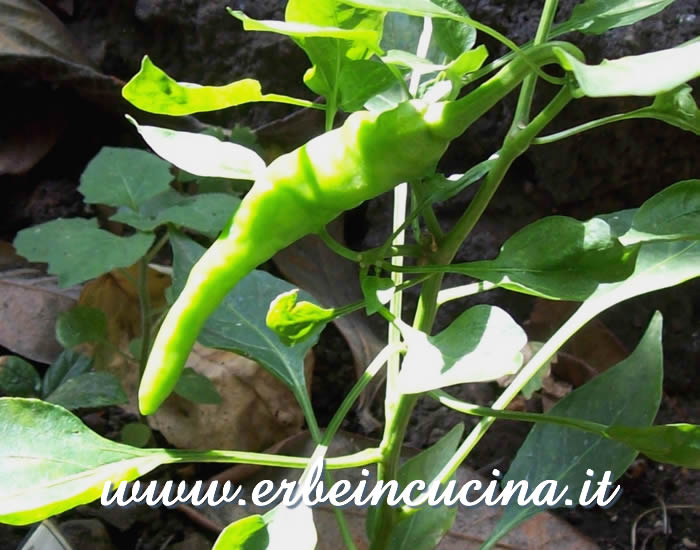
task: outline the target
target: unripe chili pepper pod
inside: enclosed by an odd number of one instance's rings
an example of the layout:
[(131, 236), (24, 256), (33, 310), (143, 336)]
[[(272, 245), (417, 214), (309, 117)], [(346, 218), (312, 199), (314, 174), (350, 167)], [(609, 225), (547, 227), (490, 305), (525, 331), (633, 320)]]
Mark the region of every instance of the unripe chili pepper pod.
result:
[(451, 141), (518, 84), (527, 73), (531, 64), (540, 65), (554, 59), (551, 45), (546, 48), (534, 48), (528, 53), (529, 63), (518, 57), (474, 91), (458, 101), (427, 104), (417, 100), (402, 103), (394, 109), (380, 113), (362, 111), (351, 114), (342, 126), (311, 140), (301, 147), (274, 160), (245, 197), (224, 231), (194, 266), (182, 291), (167, 314), (154, 342), (139, 388), (139, 409), (145, 415), (154, 413), (174, 388), (203, 324), (227, 294), (245, 275), (279, 251), (305, 235), (317, 232), (341, 213), (385, 192), (402, 182), (418, 179), (433, 169)]

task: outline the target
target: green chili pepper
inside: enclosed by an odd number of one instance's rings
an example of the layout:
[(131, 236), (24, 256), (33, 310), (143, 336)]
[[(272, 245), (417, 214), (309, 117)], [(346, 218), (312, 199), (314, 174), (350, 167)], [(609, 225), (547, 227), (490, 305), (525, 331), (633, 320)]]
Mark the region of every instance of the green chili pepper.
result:
[(521, 58), (514, 59), (489, 80), (460, 100), (429, 105), (417, 100), (408, 101), (391, 110), (379, 114), (364, 111), (351, 114), (342, 126), (311, 140), (303, 146), (274, 160), (245, 197), (231, 220), (220, 236), (193, 267), (183, 290), (169, 311), (154, 342), (139, 388), (139, 405), (142, 415), (153, 414), (173, 389), (203, 324), (231, 289), (248, 273), (280, 250), (307, 234), (317, 232), (341, 213), (389, 190), (404, 181), (416, 180), (434, 169), (450, 142), (516, 86), (528, 73), (533, 63), (539, 66), (556, 60), (551, 49), (557, 44), (552, 43), (528, 51), (529, 62)]

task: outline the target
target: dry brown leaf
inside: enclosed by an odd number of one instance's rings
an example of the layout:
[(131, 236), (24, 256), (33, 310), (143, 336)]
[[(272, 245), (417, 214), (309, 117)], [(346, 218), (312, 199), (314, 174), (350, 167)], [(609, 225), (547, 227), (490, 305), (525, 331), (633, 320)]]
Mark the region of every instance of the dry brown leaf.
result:
[[(597, 550), (598, 546), (567, 523), (545, 511), (520, 525), (503, 538), (494, 548), (516, 550)], [(478, 550), (498, 521), (502, 512), (502, 508), (481, 506), (470, 508), (460, 506), (453, 526), (438, 545), (437, 550)], [(341, 539), (332, 506), (322, 505), (313, 509), (315, 523), (319, 539), (317, 550), (336, 550)], [(200, 511), (221, 525), (226, 525), (248, 515), (266, 512), (249, 502), (246, 507), (234, 506), (221, 506), (214, 508), (199, 508)], [(378, 441), (342, 432), (335, 437), (328, 456), (337, 456), (353, 453), (378, 444)], [(359, 550), (368, 549), (365, 533), (365, 509), (347, 507), (344, 511), (353, 540)], [(254, 485), (264, 479), (271, 479), (277, 488), (282, 479), (298, 479), (299, 471), (267, 468), (243, 484), (244, 494), (251, 494)], [(301, 434), (280, 450), (280, 454), (309, 457), (315, 446), (307, 434)], [(456, 473), (458, 487), (474, 479), (489, 483), (484, 477), (463, 465)], [(360, 469), (348, 470), (338, 470), (333, 473), (335, 480), (348, 479), (354, 488), (359, 481), (368, 479), (361, 476)], [(402, 456), (407, 459), (416, 454), (415, 450), (403, 449)], [(368, 487), (372, 487), (372, 481), (368, 481)]]
[[(120, 347), (126, 341), (128, 349), (128, 342), (141, 334), (140, 306), (137, 288), (138, 272), (138, 265), (122, 270), (115, 270), (86, 283), (80, 296), (79, 305), (99, 308), (104, 312), (108, 321), (108, 338), (115, 346)], [(164, 308), (166, 304), (164, 292), (171, 284), (169, 276), (149, 268), (147, 278), (149, 295), (152, 309)]]
[[(63, 111), (57, 111), (54, 105), (47, 101), (37, 101), (35, 110), (28, 112), (22, 112), (10, 110), (4, 117), (3, 127), (0, 131), (0, 175), (8, 174), (19, 175), (27, 172), (51, 150), (67, 125), (67, 119)], [(45, 98), (49, 97), (47, 93)]]
[(55, 323), (59, 314), (75, 306), (80, 291), (78, 287), (63, 289), (58, 287), (57, 278), (47, 275), (45, 271), (16, 255), (10, 243), (0, 242), (0, 345), (21, 356), (47, 364), (53, 362), (63, 349), (55, 339)]
[[(222, 402), (215, 405), (195, 404), (175, 394), (168, 398), (158, 411), (148, 419), (151, 427), (160, 431), (174, 446), (198, 449), (218, 449), (259, 450), (300, 431), (304, 420), (303, 415), (290, 390), (256, 362), (232, 353), (209, 348), (196, 344), (187, 362), (188, 366), (211, 380), (222, 397)], [(313, 356), (308, 354), (305, 363), (307, 381), (313, 367)]]

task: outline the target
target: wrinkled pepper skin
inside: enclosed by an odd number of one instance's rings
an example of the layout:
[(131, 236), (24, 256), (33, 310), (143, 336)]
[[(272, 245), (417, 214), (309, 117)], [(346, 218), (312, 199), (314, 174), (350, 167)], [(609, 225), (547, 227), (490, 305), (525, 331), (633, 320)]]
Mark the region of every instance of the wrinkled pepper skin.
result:
[[(381, 114), (362, 111), (351, 114), (342, 126), (311, 140), (305, 145), (274, 160), (244, 198), (235, 214), (220, 236), (193, 267), (183, 290), (169, 311), (156, 337), (139, 387), (139, 408), (143, 415), (153, 414), (174, 388), (202, 326), (228, 293), (245, 275), (279, 251), (305, 235), (317, 232), (341, 213), (390, 190), (401, 182), (415, 180), (432, 171), (451, 141), (518, 84), (530, 68), (519, 57), (473, 92), (458, 101), (427, 104), (417, 100), (409, 101)], [(553, 58), (550, 47), (547, 51), (534, 49), (529, 54), (530, 61), (540, 65)]]

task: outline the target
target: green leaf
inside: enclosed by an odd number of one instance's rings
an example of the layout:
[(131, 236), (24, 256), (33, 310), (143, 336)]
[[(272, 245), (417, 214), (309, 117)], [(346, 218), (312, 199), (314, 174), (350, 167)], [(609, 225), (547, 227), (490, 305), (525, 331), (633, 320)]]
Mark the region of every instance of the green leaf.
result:
[(366, 276), (361, 279), (361, 288), (366, 301), (365, 306), (367, 315), (371, 315), (375, 313), (388, 303), (395, 292), (395, 284), (391, 279), (373, 276)]
[(65, 219), (60, 218), (55, 220), (20, 231), (14, 241), (14, 246), (18, 253), (30, 261), (48, 263), (48, 272), (58, 276), (60, 287), (68, 287), (88, 280), (118, 268), (131, 266), (147, 253), (154, 239), (154, 234), (138, 233), (128, 237), (120, 237), (98, 228), (96, 219), (85, 219), (81, 218)]
[(598, 288), (584, 304), (586, 311), (593, 316), (614, 304), (645, 293), (674, 286), (693, 278), (700, 276), (700, 242), (674, 241), (676, 242), (654, 242), (642, 244), (638, 255), (633, 273), (625, 280), (615, 283), (601, 284)]
[[(386, 51), (395, 50), (410, 52), (415, 52), (423, 29), (423, 22), (421, 19), (409, 16), (405, 14), (396, 12), (390, 12), (385, 14), (383, 31), (380, 44), (381, 48)], [(428, 52), (428, 57), (437, 62), (443, 62), (435, 57), (435, 45), (432, 40)]]
[(56, 324), (56, 340), (65, 348), (71, 348), (86, 342), (92, 343), (101, 341), (106, 337), (107, 331), (107, 321), (104, 313), (101, 309), (85, 306), (77, 306), (69, 310), (60, 314), (57, 319)]
[(344, 3), (354, 6), (370, 9), (389, 12), (397, 12), (419, 17), (426, 17), (445, 18), (459, 20), (461, 14), (456, 14), (449, 10), (442, 7), (438, 4), (445, 4), (455, 6), (450, 2), (445, 2), (426, 0), (344, 0)]
[[(255, 270), (239, 282), (219, 307), (209, 318), (199, 336), (198, 341), (206, 346), (233, 351), (257, 361), (298, 394), (306, 392), (305, 378), (303, 364), (306, 353), (316, 343), (318, 333), (291, 348), (281, 343), (277, 335), (268, 328), (265, 321), (266, 314), (265, 307), (279, 295), (292, 289), (291, 285), (264, 272)], [(181, 291), (191, 268), (203, 253), (205, 249), (193, 241), (173, 231), (170, 236), (174, 256), (173, 287), (175, 295)], [(307, 293), (300, 293), (301, 297), (310, 301), (313, 299)]]
[(521, 350), (527, 342), (527, 337), (521, 327), (502, 309), (487, 305), (478, 305), (465, 311), (437, 336), (430, 336), (405, 324), (399, 325), (408, 348), (398, 380), (400, 392), (411, 394), (424, 392), (456, 384), (494, 380), (507, 374), (512, 374), (523, 364)]
[(69, 349), (65, 349), (59, 356), (53, 364), (49, 366), (44, 376), (41, 393), (43, 397), (46, 397), (71, 378), (79, 376), (90, 371), (93, 362), (92, 358)]
[(203, 112), (219, 110), (251, 102), (269, 101), (304, 106), (309, 106), (310, 102), (276, 94), (262, 94), (260, 82), (253, 79), (243, 79), (224, 86), (201, 86), (184, 82), (178, 83), (155, 65), (146, 55), (142, 60), (141, 69), (125, 86), (122, 90), (123, 97), (139, 109), (153, 113), (179, 116)]
[(212, 549), (213, 550), (265, 550), (270, 548), (270, 538), (264, 516), (258, 514), (245, 517), (230, 524), (220, 533)]
[(658, 119), (687, 131), (700, 135), (700, 111), (692, 95), (692, 88), (685, 84), (677, 88), (668, 92), (656, 96), (652, 105), (648, 107), (638, 110), (637, 112)]
[(424, 184), (427, 188), (426, 195), (430, 196), (435, 202), (442, 202), (454, 196), (485, 176), (490, 171), (496, 160), (497, 159), (488, 159), (475, 165), (464, 174), (456, 174), (447, 178), (441, 174), (426, 178)]
[(584, 300), (604, 282), (619, 281), (630, 275), (634, 269), (636, 253), (636, 248), (625, 248), (616, 238), (607, 222), (599, 218), (583, 222), (563, 216), (552, 216), (538, 220), (519, 231), (506, 241), (496, 259), (452, 265), (450, 270), (492, 282), (504, 288), (551, 299)]
[[(451, 528), (457, 513), (457, 507), (438, 506), (434, 507), (426, 506), (407, 519), (399, 523), (392, 533), (387, 550), (402, 550), (408, 548), (412, 550), (429, 550), (436, 548), (443, 535)], [(405, 487), (414, 480), (422, 480), (427, 484), (439, 473), (456, 451), (463, 433), (464, 424), (457, 424), (435, 444), (407, 461), (400, 467), (397, 477), (397, 481), (401, 487)], [(370, 514), (366, 522), (370, 523)]]
[[(244, 29), (248, 31), (256, 31), (271, 32), (295, 38), (332, 38), (354, 42), (369, 50), (379, 53), (380, 50), (378, 46), (379, 34), (376, 29), (359, 27), (360, 28), (350, 28), (312, 23), (313, 20), (327, 22), (329, 18), (324, 14), (323, 19), (317, 16), (311, 16), (312, 11), (318, 12), (317, 5), (309, 10), (305, 8), (301, 11), (293, 0), (288, 4), (286, 21), (263, 20), (256, 20), (249, 17), (241, 11), (235, 10), (228, 10), (231, 15), (243, 22)], [(328, 14), (339, 23), (345, 16), (341, 13)], [(304, 20), (295, 20), (294, 17), (304, 11)], [(338, 7), (339, 12), (343, 9)]]
[(307, 301), (297, 302), (300, 289), (293, 289), (276, 297), (270, 304), (266, 318), (266, 325), (275, 332), (283, 343), (288, 346), (292, 346), (320, 332), (335, 315), (335, 310), (324, 308)]
[(694, 41), (677, 47), (635, 56), (628, 56), (610, 61), (605, 59), (600, 65), (586, 65), (558, 47), (554, 50), (563, 68), (574, 73), (582, 94), (590, 97), (631, 96), (652, 96), (671, 91), (684, 83), (700, 76), (700, 41)]
[(301, 504), (293, 508), (288, 508), (280, 505), (275, 507), (264, 515), (252, 515), (241, 519), (227, 526), (217, 539), (212, 550), (288, 550), (290, 546), (290, 533), (294, 532), (294, 550), (313, 550), (318, 542), (311, 509)]
[[(662, 322), (661, 314), (656, 312), (638, 346), (629, 357), (569, 394), (557, 403), (548, 414), (578, 418), (604, 424), (621, 424), (644, 427), (651, 425), (659, 406), (662, 392), (663, 356), (661, 344)], [(531, 488), (548, 480), (556, 484), (557, 493), (564, 486), (568, 487), (566, 497), (574, 504), (586, 481), (600, 481), (605, 471), (611, 471), (611, 481), (618, 479), (637, 456), (637, 451), (623, 444), (586, 432), (556, 425), (536, 424), (518, 452), (502, 484), (524, 480)], [(505, 508), (501, 519), (483, 548), (489, 548), (507, 532), (518, 524), (548, 507), (531, 504), (520, 506), (514, 497)], [(593, 470), (593, 477), (587, 475), (587, 470)], [(557, 506), (569, 505), (562, 501)], [(546, 452), (554, 448), (557, 452)], [(546, 456), (546, 460), (536, 459)]]
[(0, 522), (15, 525), (25, 525), (39, 521), (99, 498), (106, 480), (116, 484), (123, 480), (132, 480), (151, 471), (159, 465), (176, 461), (161, 450), (143, 450), (112, 442), (93, 433), (74, 415), (61, 407), (35, 399), (1, 398), (0, 403), (0, 466), (0, 472), (3, 482), (0, 486)]
[(34, 366), (18, 356), (0, 356), (0, 393), (14, 397), (31, 397), (39, 394), (41, 387), (41, 380)]
[[(289, 35), (306, 53), (312, 65), (304, 76), (304, 82), (314, 92), (325, 97), (332, 109), (338, 104), (348, 110), (354, 110), (370, 97), (387, 86), (390, 80), (385, 67), (375, 67), (366, 63), (358, 64), (352, 61), (368, 61), (372, 54), (382, 54), (379, 46), (383, 22), (382, 14), (349, 6), (336, 0), (322, 0), (312, 3), (302, 0), (289, 0), (285, 12), (285, 23), (273, 22), (276, 29), (297, 29), (302, 31)], [(359, 84), (360, 93), (352, 94), (352, 87)], [(371, 69), (371, 74), (362, 75), (366, 69)], [(374, 84), (371, 80), (373, 76), (380, 78)]]
[(123, 426), (120, 432), (120, 439), (124, 444), (140, 448), (146, 447), (152, 436), (152, 431), (147, 425), (139, 422), (131, 422)]
[(338, 93), (338, 106), (346, 112), (354, 112), (363, 109), (366, 102), (371, 98), (389, 88), (397, 81), (395, 76), (385, 64), (372, 60), (348, 60), (343, 63), (337, 79)]
[(183, 132), (150, 126), (139, 125), (133, 118), (127, 115), (127, 119), (133, 124), (146, 142), (158, 155), (177, 167), (197, 176), (210, 177), (219, 177), (232, 179), (255, 180), (260, 176), (265, 169), (265, 163), (256, 152), (246, 147), (230, 142), (222, 141), (213, 136), (200, 133)]
[[(476, 39), (476, 29), (470, 25), (461, 22), (445, 19), (436, 19), (433, 23), (433, 34), (435, 39), (441, 50), (445, 52), (450, 59), (456, 60), (474, 46)], [(456, 0), (432, 0), (433, 3), (453, 13), (463, 16), (469, 16), (461, 3)]]
[(659, 462), (689, 468), (700, 469), (700, 426), (689, 424), (670, 424), (645, 427), (611, 426), (606, 430), (606, 435), (639, 450), (648, 457)]
[(695, 179), (678, 182), (668, 187), (647, 200), (634, 214), (631, 228), (620, 237), (620, 241), (626, 245), (657, 240), (695, 240), (700, 239), (700, 180)]
[(100, 151), (88, 164), (81, 177), (81, 182), (78, 189), (84, 196), (87, 203), (115, 206), (127, 206), (135, 209), (146, 200), (168, 189), (173, 178), (170, 172), (170, 165), (152, 153), (138, 149), (103, 147)]
[(209, 378), (195, 371), (191, 368), (187, 367), (183, 371), (174, 389), (175, 393), (195, 403), (202, 404), (219, 404), (222, 400), (221, 396), (214, 385)]
[(193, 196), (183, 195), (172, 189), (163, 193), (142, 204), (136, 212), (130, 209), (122, 208), (109, 219), (127, 224), (141, 231), (153, 231), (156, 227), (168, 224), (172, 224), (194, 230), (210, 237), (216, 237), (233, 215), (240, 203), (240, 199), (232, 195), (221, 193), (204, 193)]
[(72, 377), (60, 384), (58, 388), (45, 397), (46, 401), (59, 405), (67, 409), (89, 408), (102, 407), (128, 403), (128, 398), (119, 381), (114, 375), (104, 372), (89, 372)]
[(392, 50), (387, 51), (386, 55), (382, 56), (382, 61), (386, 64), (394, 65), (410, 69), (413, 73), (420, 74), (426, 74), (441, 71), (445, 69), (447, 65), (435, 63), (429, 60), (418, 56), (411, 52), (400, 50)]
[(463, 76), (479, 69), (488, 57), (488, 49), (483, 45), (472, 50), (466, 51), (461, 54), (452, 62), (447, 66), (446, 71), (448, 78), (454, 82), (458, 82)]
[(633, 24), (641, 20), (660, 12), (675, 0), (587, 0), (575, 6), (569, 19), (553, 28), (550, 36), (554, 37), (572, 31), (576, 30), (589, 34), (601, 34), (610, 29)]

